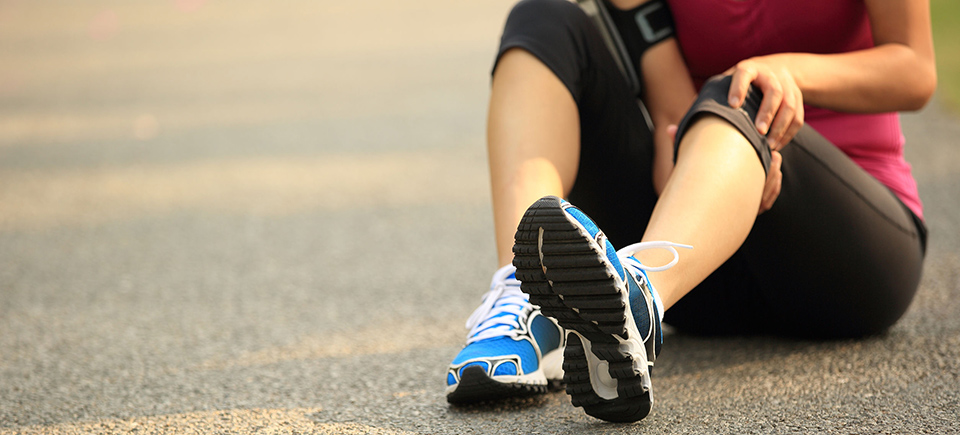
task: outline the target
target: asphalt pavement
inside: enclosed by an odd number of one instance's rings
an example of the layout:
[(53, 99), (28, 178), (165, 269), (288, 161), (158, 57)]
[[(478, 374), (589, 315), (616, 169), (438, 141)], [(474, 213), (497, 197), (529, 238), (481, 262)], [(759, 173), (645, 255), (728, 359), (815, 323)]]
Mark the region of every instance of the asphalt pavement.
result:
[(484, 139), (489, 72), (501, 27), (512, 0), (391, 2), (383, 0), (262, 2), (185, 0), (146, 2), (111, 2), (0, 1), (0, 315), (0, 434), (121, 433), (578, 433), (960, 433), (960, 118), (936, 101), (920, 113), (903, 115), (908, 158), (914, 167), (932, 236), (920, 292), (906, 316), (885, 335), (857, 341), (813, 342), (770, 338), (699, 338), (669, 333), (655, 374), (656, 404), (651, 416), (636, 425), (607, 424), (584, 415), (562, 391), (531, 399), (460, 408), (449, 407), (443, 395), (445, 367), (463, 344), (465, 320), (480, 301), (495, 265)]

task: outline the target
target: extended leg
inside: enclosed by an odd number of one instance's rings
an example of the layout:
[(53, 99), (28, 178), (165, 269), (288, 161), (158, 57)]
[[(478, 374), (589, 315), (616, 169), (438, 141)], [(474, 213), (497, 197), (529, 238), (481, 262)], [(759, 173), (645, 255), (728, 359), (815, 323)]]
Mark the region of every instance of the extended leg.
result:
[[(529, 204), (544, 195), (583, 195), (596, 199), (594, 205), (615, 204), (608, 196), (591, 194), (598, 188), (577, 178), (606, 166), (597, 163), (605, 160), (640, 161), (651, 154), (644, 139), (649, 137), (640, 111), (594, 25), (576, 4), (563, 0), (521, 0), (510, 13), (504, 31), (494, 74), (488, 126), (488, 141), (498, 253), (501, 263), (481, 304), (468, 319), (466, 345), (452, 361), (447, 374), (447, 399), (452, 403), (465, 403), (546, 392), (548, 384), (560, 380), (563, 331), (522, 294), (511, 263), (513, 239), (520, 217)], [(650, 177), (625, 170), (616, 172), (645, 180), (650, 185)], [(628, 168), (650, 166), (624, 163)], [(648, 200), (647, 216), (654, 205)], [(636, 191), (652, 192), (652, 186)]]
[(496, 239), (499, 264), (509, 264), (513, 257), (512, 250), (517, 223), (528, 206), (541, 197), (547, 195), (564, 196), (571, 188), (576, 177), (580, 150), (580, 134), (578, 109), (568, 89), (539, 59), (522, 49), (511, 49), (502, 56), (494, 75), (488, 122), (488, 147)]

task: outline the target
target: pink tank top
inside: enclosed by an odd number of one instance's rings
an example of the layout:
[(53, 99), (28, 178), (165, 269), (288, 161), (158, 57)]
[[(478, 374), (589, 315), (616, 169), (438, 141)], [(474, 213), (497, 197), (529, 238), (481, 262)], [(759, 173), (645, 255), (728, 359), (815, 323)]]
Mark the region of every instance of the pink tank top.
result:
[[(868, 17), (863, 0), (668, 0), (674, 15), (678, 40), (695, 83), (699, 88), (709, 77), (723, 72), (741, 60), (756, 56), (786, 52), (839, 53), (868, 48), (874, 46)], [(889, 188), (916, 214), (922, 218), (922, 206), (911, 170), (903, 155), (904, 140), (898, 113), (862, 114), (841, 113), (805, 105), (805, 122), (833, 143), (861, 167)]]

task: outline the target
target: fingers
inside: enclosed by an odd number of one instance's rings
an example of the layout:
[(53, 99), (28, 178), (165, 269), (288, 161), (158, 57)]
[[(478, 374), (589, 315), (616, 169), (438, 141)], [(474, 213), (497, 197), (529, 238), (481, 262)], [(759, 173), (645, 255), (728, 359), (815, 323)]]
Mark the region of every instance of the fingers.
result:
[[(785, 134), (785, 143), (793, 140), (796, 135), (803, 126), (805, 122), (805, 111), (803, 103), (802, 94), (798, 100), (795, 121), (788, 130), (787, 134)], [(798, 89), (798, 96), (800, 91)]]
[(676, 134), (678, 130), (678, 126), (675, 124), (671, 124), (669, 125), (668, 125), (666, 130), (670, 138), (671, 143), (676, 141)]
[[(791, 87), (787, 86), (783, 88), (783, 97), (771, 126), (767, 135), (768, 141), (772, 150), (779, 150), (785, 142), (784, 137), (789, 128), (791, 128), (797, 113), (796, 97), (795, 93)], [(758, 120), (760, 115), (758, 113)]]
[(732, 80), (728, 96), (728, 104), (733, 108), (737, 108), (741, 107), (745, 99), (751, 84), (757, 77), (757, 70), (748, 64), (741, 63), (727, 72), (732, 72)]
[(754, 122), (758, 132), (766, 137), (772, 150), (778, 150), (791, 141), (803, 125), (804, 114), (802, 93), (795, 80), (788, 70), (769, 66), (761, 62), (751, 59), (739, 63), (727, 72), (733, 75), (728, 97), (728, 104), (735, 109), (741, 107), (745, 100), (751, 84), (756, 85), (764, 94)]
[(765, 135), (769, 132), (775, 116), (780, 108), (784, 98), (784, 91), (783, 86), (778, 78), (768, 71), (765, 71), (757, 75), (754, 83), (763, 91), (763, 98), (755, 120), (756, 127), (761, 134)]
[(780, 80), (783, 91), (783, 97), (780, 105), (767, 136), (770, 145), (772, 150), (779, 150), (795, 136), (803, 124), (803, 109), (802, 94), (795, 82), (789, 74), (785, 72)]
[(792, 141), (803, 125), (804, 123), (804, 108), (803, 108), (802, 100), (797, 103), (793, 120), (788, 127), (779, 141), (778, 146), (776, 150), (782, 149), (783, 146)]
[(780, 152), (772, 150), (770, 167), (767, 176), (764, 187), (758, 214), (761, 214), (770, 209), (773, 205), (780, 193), (782, 184), (782, 174), (781, 170), (782, 160), (782, 156)]
[(728, 72), (732, 72), (732, 79), (728, 97), (728, 104), (734, 108), (740, 108), (745, 100), (751, 84), (758, 86), (764, 95), (755, 122), (759, 133), (766, 136), (784, 96), (783, 87), (778, 79), (768, 70), (759, 68), (751, 62), (745, 61), (738, 64)]

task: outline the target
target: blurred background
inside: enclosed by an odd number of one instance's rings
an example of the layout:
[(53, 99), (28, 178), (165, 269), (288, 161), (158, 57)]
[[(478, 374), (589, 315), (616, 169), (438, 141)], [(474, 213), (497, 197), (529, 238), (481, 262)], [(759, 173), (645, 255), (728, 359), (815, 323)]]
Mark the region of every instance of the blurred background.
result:
[[(490, 71), (499, 32), (511, 1), (455, 2), (432, 0), (397, 2), (379, 0), (270, 2), (181, 0), (72, 2), (0, 0), (0, 431), (12, 427), (88, 421), (106, 417), (167, 414), (209, 409), (315, 407), (358, 400), (355, 390), (379, 384), (365, 395), (375, 401), (426, 393), (423, 385), (442, 386), (442, 369), (462, 343), (464, 319), (486, 289), (494, 259), (484, 147), (484, 126)], [(425, 365), (410, 364), (403, 373), (382, 372), (372, 379), (337, 367), (374, 367), (398, 353), (447, 345)], [(316, 364), (316, 360), (340, 356), (337, 364)]]
[[(143, 2), (39, 2), (11, 0), (0, 3), (0, 139), (4, 185), (0, 223), (5, 228), (39, 228), (60, 224), (89, 224), (179, 210), (204, 210), (239, 213), (276, 213), (349, 204), (425, 200), (420, 183), (431, 183), (443, 195), (453, 195), (461, 186), (452, 185), (464, 169), (416, 159), (456, 159), (471, 163), (482, 137), (490, 63), (507, 2), (478, 2), (459, 5), (441, 1), (391, 2), (365, 0), (346, 2), (291, 2), (278, 7), (257, 2), (209, 2), (198, 0)], [(471, 189), (461, 196), (468, 199), (481, 192)], [(482, 186), (484, 181), (471, 176), (467, 182)], [(466, 166), (482, 168), (483, 161)]]
[(960, 108), (960, 3), (949, 0), (931, 0), (931, 14), (938, 65), (939, 87), (941, 94), (945, 95), (955, 114)]
[[(490, 69), (504, 18), (515, 0), (207, 1), (203, 0), (109, 1), (0, 0), (0, 433), (165, 432), (463, 433), (467, 431), (630, 432), (630, 426), (596, 426), (558, 392), (537, 400), (476, 409), (448, 409), (442, 395), (443, 370), (463, 342), (463, 322), (479, 302), (495, 267), (484, 139)], [(660, 372), (664, 400), (645, 427), (650, 430), (744, 432), (745, 427), (800, 428), (812, 422), (834, 429), (891, 424), (908, 431), (943, 431), (957, 426), (960, 327), (957, 189), (960, 153), (954, 146), (960, 95), (960, 4), (953, 0), (932, 1), (942, 91), (926, 113), (904, 117), (908, 143), (934, 144), (910, 149), (935, 239), (921, 297), (892, 335), (867, 342), (816, 344), (744, 339), (705, 342), (678, 336)], [(912, 364), (890, 363), (889, 353), (912, 355), (918, 342), (928, 350)], [(921, 417), (905, 422), (893, 411), (905, 407)], [(731, 381), (738, 384), (738, 400), (723, 399)], [(739, 364), (726, 362), (731, 351), (751, 356)], [(813, 376), (820, 388), (798, 381)]]

